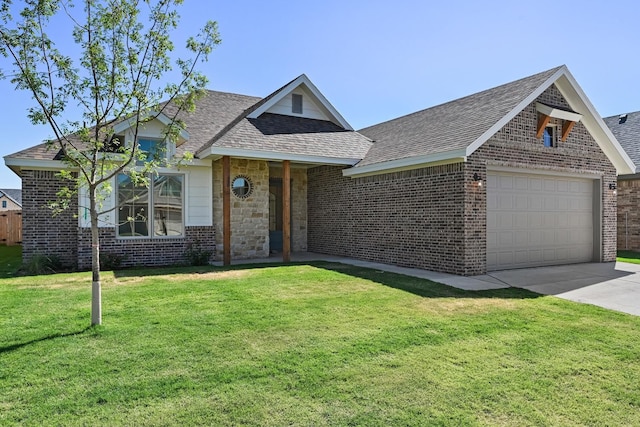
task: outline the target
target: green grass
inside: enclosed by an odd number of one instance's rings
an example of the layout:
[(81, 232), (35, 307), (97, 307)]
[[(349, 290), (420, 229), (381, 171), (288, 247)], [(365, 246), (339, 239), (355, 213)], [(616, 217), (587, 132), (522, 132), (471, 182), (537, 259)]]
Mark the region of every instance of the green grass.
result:
[(515, 289), (470, 293), (423, 280), (344, 265), (320, 263), (308, 265), (235, 267), (230, 269), (198, 268), (128, 271), (104, 274), (104, 327), (89, 328), (90, 276), (84, 273), (0, 279), (0, 425), (258, 425), (262, 426), (307, 425), (425, 426), (430, 425), (640, 425), (640, 318)]
[(0, 278), (5, 278), (14, 276), (21, 265), (22, 248), (18, 245), (14, 246), (10, 246), (0, 245)]
[(628, 251), (620, 250), (617, 254), (617, 261), (629, 262), (630, 263), (640, 264), (640, 252), (632, 251)]

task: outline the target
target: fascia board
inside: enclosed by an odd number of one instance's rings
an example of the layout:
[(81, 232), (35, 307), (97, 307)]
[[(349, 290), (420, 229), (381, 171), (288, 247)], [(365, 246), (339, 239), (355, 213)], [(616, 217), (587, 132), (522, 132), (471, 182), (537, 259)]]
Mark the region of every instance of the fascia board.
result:
[(456, 163), (466, 161), (465, 149), (462, 149), (422, 156), (412, 157), (373, 164), (343, 170), (343, 176), (355, 178), (356, 177), (376, 175), (398, 171), (414, 169), (425, 167), (436, 164)]
[(338, 158), (318, 156), (301, 155), (297, 154), (276, 152), (255, 150), (251, 150), (217, 147), (214, 146), (209, 148), (202, 157), (205, 158), (210, 156), (216, 158), (225, 156), (261, 160), (279, 161), (288, 160), (301, 163), (340, 165), (353, 166), (361, 159), (345, 158)]
[(586, 111), (589, 113), (583, 115), (582, 123), (594, 138), (600, 147), (614, 165), (618, 175), (634, 174), (636, 170), (636, 166), (628, 155), (621, 146), (613, 134), (598, 113), (571, 73), (567, 70), (562, 77), (558, 79), (556, 85), (573, 110)]
[(64, 169), (69, 167), (63, 162), (56, 160), (47, 160), (25, 159), (5, 157), (5, 165), (11, 168), (15, 171), (13, 168), (16, 167), (19, 169), (52, 170), (59, 170)]

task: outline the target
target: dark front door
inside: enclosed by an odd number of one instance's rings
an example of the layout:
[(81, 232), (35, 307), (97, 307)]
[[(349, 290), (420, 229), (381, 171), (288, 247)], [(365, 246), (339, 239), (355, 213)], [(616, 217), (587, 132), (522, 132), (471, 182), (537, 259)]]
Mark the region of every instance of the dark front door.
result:
[(282, 178), (270, 178), (269, 183), (269, 226), (270, 248), (270, 253), (278, 253), (283, 251), (283, 235), (282, 231), (283, 227), (283, 197)]

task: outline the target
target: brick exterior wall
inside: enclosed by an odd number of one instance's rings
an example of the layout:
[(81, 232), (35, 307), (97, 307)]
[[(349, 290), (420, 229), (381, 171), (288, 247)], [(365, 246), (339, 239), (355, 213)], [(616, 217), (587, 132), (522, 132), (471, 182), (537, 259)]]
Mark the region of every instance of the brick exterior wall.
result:
[(460, 163), (353, 179), (342, 175), (342, 168), (326, 166), (308, 169), (308, 246), (310, 251), (394, 264), (462, 274), (472, 274), (465, 265), (464, 255), (465, 243), (465, 164)]
[[(493, 166), (508, 167), (531, 171), (536, 170), (601, 176), (602, 204), (602, 261), (614, 261), (616, 254), (616, 196), (607, 186), (617, 180), (614, 167), (582, 124), (577, 122), (566, 141), (562, 143), (558, 130), (554, 147), (544, 147), (542, 139), (536, 138), (538, 115), (534, 101), (478, 149), (463, 163), (425, 168), (354, 179), (343, 177), (339, 168), (326, 166), (308, 170), (308, 246), (311, 251), (464, 275), (482, 274), (486, 272), (486, 188), (473, 180), (474, 173), (479, 173), (486, 184), (487, 169)], [(568, 104), (555, 86), (551, 86), (536, 101), (567, 108)], [(552, 123), (562, 128), (562, 120), (552, 119)]]
[(617, 198), (618, 202), (617, 219), (617, 248), (620, 250), (629, 250), (640, 251), (640, 179), (624, 179), (621, 177), (618, 182), (617, 187)]
[[(131, 239), (117, 238), (115, 228), (100, 228), (100, 245), (101, 257), (105, 257), (111, 254), (123, 256), (120, 266), (124, 267), (139, 266), (154, 266), (186, 264), (185, 251), (192, 246), (205, 250), (215, 251), (215, 230), (213, 226), (208, 227), (204, 226), (193, 227), (187, 226), (185, 230), (185, 236), (177, 238)], [(79, 228), (77, 244), (78, 268), (83, 269), (91, 269), (91, 232), (90, 228)]]
[(23, 213), (22, 219), (23, 233), (22, 254), (24, 263), (28, 262), (34, 255), (39, 254), (58, 257), (63, 264), (70, 268), (77, 268), (77, 239), (78, 219), (73, 217), (78, 211), (77, 201), (73, 201), (66, 211), (54, 217), (51, 210), (47, 207), (47, 203), (57, 200), (56, 194), (66, 183), (57, 178), (54, 171), (22, 170), (22, 179)]

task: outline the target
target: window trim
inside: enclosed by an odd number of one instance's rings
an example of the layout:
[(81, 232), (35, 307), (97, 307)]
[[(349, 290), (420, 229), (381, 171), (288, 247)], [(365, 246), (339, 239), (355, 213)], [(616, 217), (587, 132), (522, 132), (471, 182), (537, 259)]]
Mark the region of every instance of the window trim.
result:
[[(148, 189), (148, 194), (147, 208), (150, 213), (147, 218), (147, 229), (150, 235), (144, 236), (125, 236), (119, 234), (120, 226), (118, 213), (116, 213), (116, 221), (115, 227), (116, 235), (116, 239), (123, 240), (153, 240), (184, 239), (186, 236), (186, 194), (186, 174), (182, 173), (178, 173), (166, 172), (168, 173), (159, 172), (152, 177), (152, 181)], [(182, 234), (178, 235), (155, 235), (153, 225), (149, 223), (155, 220), (154, 194), (155, 188), (155, 179), (161, 176), (177, 176), (182, 177), (181, 200), (181, 214)], [(116, 178), (115, 194), (116, 208), (116, 212), (122, 207), (118, 205), (118, 187), (117, 182), (118, 176), (127, 174), (119, 174)]]

